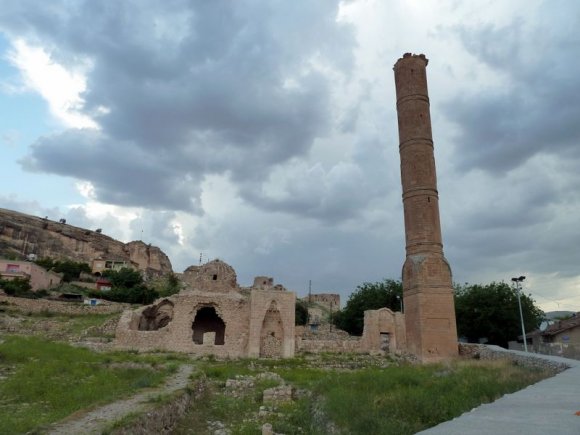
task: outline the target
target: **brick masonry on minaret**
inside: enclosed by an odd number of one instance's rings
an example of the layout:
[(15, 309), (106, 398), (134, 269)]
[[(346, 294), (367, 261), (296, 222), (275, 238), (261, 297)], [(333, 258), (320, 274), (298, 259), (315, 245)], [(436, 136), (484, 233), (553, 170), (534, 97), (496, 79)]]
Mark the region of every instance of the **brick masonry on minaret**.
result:
[(451, 271), (449, 264), (444, 258), (439, 213), (439, 205), (426, 73), (427, 60), (424, 55), (413, 55), (406, 53), (394, 66), (397, 101), (398, 125), (400, 142), (399, 147), (401, 162), (401, 178), (403, 193), (406, 247), (406, 259), (403, 269), (403, 282), (407, 347), (409, 351), (425, 362), (446, 359), (457, 355), (458, 350)]

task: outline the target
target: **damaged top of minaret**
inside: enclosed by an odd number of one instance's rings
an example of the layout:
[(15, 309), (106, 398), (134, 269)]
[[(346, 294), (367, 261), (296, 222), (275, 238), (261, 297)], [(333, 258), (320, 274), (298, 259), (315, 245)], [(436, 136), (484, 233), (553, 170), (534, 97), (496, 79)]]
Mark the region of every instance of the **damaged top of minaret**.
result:
[(412, 58), (419, 59), (423, 60), (425, 62), (425, 66), (427, 66), (428, 62), (428, 60), (424, 54), (420, 54), (404, 53), (403, 57), (398, 59), (393, 68), (394, 69), (396, 68), (398, 63), (404, 59)]

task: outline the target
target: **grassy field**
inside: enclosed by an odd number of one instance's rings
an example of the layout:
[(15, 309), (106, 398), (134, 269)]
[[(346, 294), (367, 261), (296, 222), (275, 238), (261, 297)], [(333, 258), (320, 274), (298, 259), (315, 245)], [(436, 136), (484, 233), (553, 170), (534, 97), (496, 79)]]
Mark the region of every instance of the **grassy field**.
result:
[[(386, 358), (344, 354), (303, 355), (289, 360), (254, 360), (220, 361), (210, 358), (196, 362), (198, 369), (194, 381), (207, 383), (202, 398), (195, 400), (176, 430), (177, 434), (213, 434), (216, 430), (227, 429), (233, 434), (258, 434), (263, 423), (272, 423), (275, 432), (287, 434), (327, 434), (335, 428), (346, 434), (411, 434), (455, 417), (481, 404), (491, 401), (548, 377), (550, 373), (513, 365), (505, 361), (459, 360), (449, 364), (412, 365)], [(157, 385), (188, 356), (162, 353), (143, 355), (127, 352), (95, 352), (50, 340), (45, 337), (66, 341), (85, 337), (110, 338), (110, 331), (101, 327), (119, 315), (101, 315), (67, 316), (48, 313), (29, 314), (11, 313), (13, 324), (19, 325), (18, 333), (35, 336), (12, 335), (0, 336), (0, 434), (40, 433), (51, 424), (79, 411), (113, 401), (132, 394), (139, 389)], [(295, 401), (282, 405), (264, 407), (262, 402), (263, 390), (277, 385), (279, 381), (256, 376), (265, 372), (274, 372), (297, 389)], [(254, 379), (252, 388), (234, 392), (225, 387), (227, 379)], [(112, 427), (127, 425), (138, 416), (130, 416), (120, 421), (111, 423)], [(165, 399), (159, 396), (160, 405)]]
[[(247, 361), (206, 364), (198, 375), (207, 377), (210, 383), (205, 396), (191, 408), (175, 433), (181, 434), (210, 433), (221, 425), (231, 430), (233, 434), (258, 434), (261, 425), (267, 422), (273, 424), (275, 432), (290, 434), (323, 434), (331, 432), (333, 426), (348, 434), (411, 434), (455, 417), (481, 404), (493, 401), (505, 394), (514, 392), (549, 376), (547, 372), (516, 366), (506, 361), (457, 361), (449, 364), (413, 365), (392, 365), (385, 368), (373, 367), (351, 370), (311, 369), (312, 361), (303, 358), (289, 361)], [(281, 375), (284, 380), (299, 388), (296, 401), (259, 414), (263, 388), (259, 385), (241, 395), (232, 395), (225, 387), (225, 379), (254, 375), (262, 371), (270, 371)]]
[(11, 434), (24, 433), (38, 429), (48, 424), (59, 420), (79, 410), (105, 403), (130, 394), (139, 389), (156, 385), (177, 368), (177, 364), (160, 355), (142, 356), (130, 353), (96, 353), (87, 349), (73, 347), (64, 343), (50, 342), (38, 337), (4, 336), (0, 341), (0, 433)]

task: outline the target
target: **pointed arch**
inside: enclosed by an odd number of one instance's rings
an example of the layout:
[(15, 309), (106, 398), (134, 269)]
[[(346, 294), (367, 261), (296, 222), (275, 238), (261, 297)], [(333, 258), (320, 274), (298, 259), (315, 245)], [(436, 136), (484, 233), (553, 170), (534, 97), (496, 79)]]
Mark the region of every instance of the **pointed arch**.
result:
[(260, 336), (260, 357), (282, 357), (282, 345), (284, 337), (284, 329), (280, 312), (276, 301), (271, 301), (268, 309), (265, 314), (262, 324)]

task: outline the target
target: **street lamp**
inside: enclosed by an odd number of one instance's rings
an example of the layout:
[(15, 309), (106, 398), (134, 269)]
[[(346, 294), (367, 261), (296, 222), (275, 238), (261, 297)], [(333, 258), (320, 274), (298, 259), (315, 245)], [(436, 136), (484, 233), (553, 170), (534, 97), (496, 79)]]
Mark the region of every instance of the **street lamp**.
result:
[(516, 277), (510, 279), (515, 285), (518, 298), (519, 309), (520, 315), (522, 332), (524, 344), (524, 351), (528, 353), (527, 346), (527, 339), (526, 335), (525, 330), (523, 315), (521, 303), (521, 293), (522, 283), (525, 279), (525, 276)]

